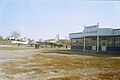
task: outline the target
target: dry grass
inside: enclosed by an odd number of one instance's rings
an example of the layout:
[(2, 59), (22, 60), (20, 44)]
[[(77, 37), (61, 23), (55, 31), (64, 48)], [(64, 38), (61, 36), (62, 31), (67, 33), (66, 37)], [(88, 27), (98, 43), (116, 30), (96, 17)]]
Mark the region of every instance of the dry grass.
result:
[(22, 46), (14, 46), (10, 47), (0, 47), (0, 50), (28, 50), (35, 49), (33, 47), (29, 47), (25, 46), (26, 47)]
[[(120, 60), (118, 59), (114, 59), (102, 57), (76, 57), (79, 56), (86, 56), (84, 55), (77, 55), (73, 57), (74, 56), (58, 55), (52, 55), (46, 54), (48, 55), (40, 54), (35, 54), (28, 59), (27, 58), (22, 60), (17, 61), (9, 62), (4, 63), (3, 66), (4, 66), (3, 71), (8, 74), (9, 74), (26, 73), (34, 71), (34, 74), (46, 74), (48, 70), (52, 72), (59, 73), (59, 71), (64, 70), (64, 71), (68, 71), (80, 69), (85, 68), (97, 68), (101, 70), (103, 70), (107, 72), (108, 71), (114, 71), (110, 73), (106, 73), (100, 74), (97, 76), (96, 77), (103, 79), (112, 79), (110, 78), (114, 75), (113, 79), (117, 79), (120, 78), (120, 76), (118, 74), (117, 70), (119, 70), (120, 68)], [(81, 75), (77, 76), (69, 76), (54, 78), (49, 79), (51, 80), (79, 80)]]
[(99, 74), (98, 77), (102, 79), (103, 80), (103, 79), (106, 80), (119, 80), (120, 78), (120, 72), (115, 72), (117, 73), (113, 72), (111, 73), (110, 71), (109, 73)]
[(64, 77), (52, 78), (48, 80), (80, 80), (82, 78), (78, 76), (66, 76)]
[[(18, 68), (17, 66), (21, 65), (20, 64), (19, 62), (7, 62), (2, 65), (3, 67), (3, 72), (5, 72), (7, 74), (11, 74), (24, 73), (31, 72), (31, 70), (26, 68)], [(24, 64), (23, 62), (22, 64)]]
[[(32, 50), (36, 48), (33, 46), (29, 46), (25, 45), (23, 46), (11, 45), (7, 45), (5, 46), (0, 46), (0, 50)], [(66, 50), (66, 48), (65, 47), (59, 48), (60, 47), (53, 48), (49, 47), (51, 48), (46, 47), (44, 48), (39, 47), (41, 48), (35, 50), (45, 51), (54, 50)]]

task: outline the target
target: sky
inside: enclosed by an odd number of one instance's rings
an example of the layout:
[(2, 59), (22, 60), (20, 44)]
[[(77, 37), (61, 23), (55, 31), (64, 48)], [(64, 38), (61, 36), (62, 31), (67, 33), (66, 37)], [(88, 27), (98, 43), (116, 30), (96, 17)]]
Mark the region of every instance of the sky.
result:
[(0, 35), (6, 37), (12, 34), (10, 32), (17, 31), (21, 33), (21, 37), (25, 37), (37, 40), (40, 39), (48, 39), (55, 38), (56, 35), (59, 34), (60, 38), (64, 38), (69, 37), (69, 33), (74, 32), (80, 32), (84, 29), (84, 25), (93, 25), (97, 24), (98, 21), (99, 23), (101, 28), (120, 28), (120, 1), (93, 1), (85, 0), (87, 1), (81, 0), (0, 0)]

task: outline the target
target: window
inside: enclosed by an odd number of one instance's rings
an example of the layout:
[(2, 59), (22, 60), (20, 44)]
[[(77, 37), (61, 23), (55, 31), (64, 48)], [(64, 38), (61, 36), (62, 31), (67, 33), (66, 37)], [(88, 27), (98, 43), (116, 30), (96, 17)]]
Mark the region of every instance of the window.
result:
[(92, 38), (86, 38), (86, 46), (92, 46)]
[(114, 46), (114, 37), (110, 36), (103, 36), (105, 37), (100, 37), (100, 45), (103, 46)]
[(71, 39), (72, 45), (77, 45), (77, 41), (78, 43), (77, 39)]
[(79, 46), (83, 46), (83, 39), (81, 38), (82, 39), (78, 39), (78, 44)]
[(100, 37), (100, 46), (106, 46), (107, 44), (107, 38), (105, 37)]
[(113, 46), (114, 44), (114, 37), (107, 37), (107, 46)]
[(115, 37), (115, 46), (120, 46), (120, 37)]
[(96, 46), (97, 44), (97, 37), (93, 37), (92, 40), (92, 46)]

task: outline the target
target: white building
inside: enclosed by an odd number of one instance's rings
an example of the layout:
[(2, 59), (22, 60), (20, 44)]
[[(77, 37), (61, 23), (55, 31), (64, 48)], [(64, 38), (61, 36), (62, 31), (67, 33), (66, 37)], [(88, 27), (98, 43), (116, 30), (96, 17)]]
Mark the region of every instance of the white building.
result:
[(120, 51), (120, 29), (104, 28), (99, 28), (99, 24), (95, 25), (89, 26), (84, 26), (84, 28), (83, 32), (75, 33), (70, 33), (69, 36), (71, 39), (71, 49), (82, 50), (86, 51), (85, 50), (100, 51)]

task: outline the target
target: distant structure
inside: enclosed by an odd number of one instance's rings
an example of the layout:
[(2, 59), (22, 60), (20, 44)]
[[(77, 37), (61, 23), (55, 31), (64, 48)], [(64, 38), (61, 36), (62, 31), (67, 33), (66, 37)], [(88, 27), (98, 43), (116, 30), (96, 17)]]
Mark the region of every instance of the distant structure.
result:
[(28, 45), (28, 41), (13, 41), (10, 43), (15, 44), (19, 44)]
[(4, 39), (9, 40), (15, 40), (13, 37), (9, 36), (8, 36)]
[(59, 42), (59, 34), (57, 34), (55, 38), (55, 42)]
[(57, 34), (54, 39), (49, 39), (45, 40), (42, 42), (41, 43), (41, 47), (60, 47), (58, 48), (64, 47), (63, 44), (60, 43), (59, 40), (60, 42), (59, 38), (59, 34)]
[(77, 50), (81, 50), (85, 51), (87, 50), (100, 52), (98, 51), (120, 51), (120, 29), (104, 28), (99, 28), (99, 23), (97, 23), (97, 25), (88, 26), (84, 26), (84, 28), (83, 32), (73, 33), (69, 33), (69, 37), (71, 38), (71, 49)]
[(57, 43), (59, 42), (59, 34), (57, 34), (54, 39), (50, 39), (44, 41), (46, 42)]

